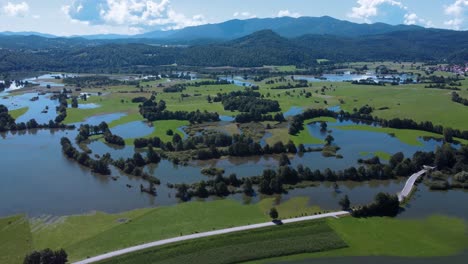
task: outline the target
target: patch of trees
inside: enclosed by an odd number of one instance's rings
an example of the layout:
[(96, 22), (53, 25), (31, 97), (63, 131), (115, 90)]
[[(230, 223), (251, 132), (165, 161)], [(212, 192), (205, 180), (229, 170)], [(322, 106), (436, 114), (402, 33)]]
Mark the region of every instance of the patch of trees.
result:
[(468, 106), (468, 99), (460, 97), (458, 93), (456, 92), (452, 92), (452, 101), (457, 103), (462, 104), (466, 106)]
[(434, 125), (432, 122), (428, 121), (417, 123), (416, 121), (409, 119), (405, 119), (395, 118), (390, 120), (374, 117), (369, 114), (361, 114), (359, 111), (352, 113), (341, 111), (338, 113), (324, 109), (309, 109), (300, 114), (295, 116), (290, 125), (289, 134), (295, 135), (304, 129), (304, 120), (310, 119), (322, 116), (338, 118), (341, 120), (355, 120), (372, 124), (381, 125), (379, 126), (400, 129), (412, 129), (425, 131), (443, 135), (449, 132), (452, 138), (455, 137), (464, 139), (468, 139), (468, 131), (461, 131), (457, 129), (448, 128), (438, 125)]
[(430, 88), (437, 89), (448, 90), (459, 91), (460, 89), (460, 88), (448, 86), (444, 83), (438, 83), (434, 84), (430, 84), (425, 86), (425, 88)]
[(56, 107), (56, 110), (58, 114), (54, 121), (57, 123), (61, 123), (67, 116), (67, 111), (68, 103), (67, 101), (68, 97), (66, 93), (60, 93), (59, 95), (50, 97), (52, 100), (57, 99), (59, 102), (59, 106)]
[(107, 143), (116, 145), (121, 146), (125, 146), (125, 142), (123, 138), (117, 135), (114, 135), (109, 128), (107, 123), (105, 122), (101, 122), (100, 124), (96, 126), (85, 124), (86, 125), (81, 125), (79, 129), (79, 132), (76, 137), (76, 142), (80, 143), (88, 139), (92, 136), (97, 135), (103, 135), (105, 140)]
[(168, 93), (177, 93), (182, 92), (186, 89), (186, 85), (182, 84), (176, 84), (178, 85), (174, 85), (169, 87), (163, 88), (163, 92)]
[(250, 88), (246, 88), (245, 90), (241, 91), (234, 91), (227, 93), (222, 93), (224, 94), (219, 93), (213, 98), (213, 102), (221, 102), (225, 99), (235, 97), (256, 97), (258, 98), (262, 96), (259, 92), (257, 92)]
[(214, 81), (205, 80), (207, 81), (198, 81), (192, 82), (185, 84), (188, 86), (200, 87), (201, 86), (219, 85), (227, 85), (232, 83), (227, 80), (222, 79), (218, 79)]
[(240, 187), (243, 181), (239, 180), (235, 174), (232, 174), (226, 177), (219, 175), (207, 181), (203, 181), (189, 185), (185, 184), (178, 184), (173, 186), (176, 190), (176, 197), (183, 201), (187, 201), (194, 197), (206, 198), (212, 195), (222, 197), (224, 197), (236, 192), (236, 188)]
[(152, 146), (149, 146), (145, 159), (140, 153), (135, 153), (132, 158), (125, 159), (121, 158), (117, 160), (112, 161), (113, 165), (125, 173), (135, 176), (140, 177), (149, 182), (155, 184), (160, 185), (160, 180), (153, 176), (143, 171), (143, 167), (149, 164), (156, 164), (160, 162), (161, 158), (158, 153), (154, 150)]
[(164, 151), (171, 152), (192, 151), (192, 159), (205, 160), (220, 158), (222, 156), (229, 156), (242, 157), (288, 153), (295, 154), (299, 152), (303, 152), (312, 151), (307, 149), (302, 145), (298, 147), (290, 140), (286, 145), (280, 141), (270, 146), (267, 144), (262, 147), (259, 143), (254, 141), (251, 137), (236, 134), (232, 136), (221, 133), (211, 133), (202, 135), (189, 137), (183, 140), (178, 134), (174, 134), (172, 142), (163, 142), (157, 137), (147, 139), (143, 138), (137, 139), (133, 142), (136, 148), (143, 148), (151, 145)]
[(281, 111), (281, 109), (278, 102), (273, 100), (266, 99), (262, 99), (252, 96), (237, 96), (235, 97), (227, 97), (223, 99), (222, 103), (225, 110), (236, 111), (251, 113), (265, 114), (269, 112), (277, 112)]
[(248, 113), (241, 113), (237, 115), (236, 114), (235, 121), (238, 123), (260, 122), (266, 121), (270, 121), (283, 122), (286, 120), (284, 117), (283, 113), (277, 113), (273, 115), (269, 114), (265, 114), (263, 115), (260, 113), (256, 112), (254, 113), (250, 112)]
[(304, 121), (308, 119), (311, 119), (319, 117), (331, 117), (336, 118), (338, 117), (338, 113), (329, 110), (323, 109), (307, 109), (301, 114), (294, 116), (289, 128), (289, 134), (294, 135), (298, 134), (298, 133), (304, 129)]
[(61, 140), (62, 151), (67, 157), (76, 161), (80, 164), (91, 169), (93, 172), (98, 173), (104, 175), (110, 175), (109, 163), (111, 159), (109, 154), (105, 155), (98, 160), (93, 160), (87, 153), (78, 151), (72, 144), (68, 138), (64, 137)]
[(13, 128), (15, 128), (15, 129), (12, 130), (16, 130), (16, 125), (15, 120), (9, 113), (8, 109), (6, 106), (2, 105), (0, 105), (0, 132), (11, 130)]
[[(271, 195), (284, 193), (288, 189), (304, 181), (311, 182), (323, 182), (352, 181), (359, 182), (373, 180), (384, 180), (393, 179), (397, 177), (408, 177), (421, 169), (423, 165), (432, 165), (440, 163), (439, 159), (443, 159), (447, 153), (445, 152), (436, 153), (432, 152), (417, 152), (410, 158), (405, 158), (402, 152), (397, 153), (391, 157), (389, 164), (381, 164), (377, 157), (374, 161), (357, 167), (351, 167), (343, 170), (335, 171), (328, 168), (324, 170), (315, 170), (299, 164), (296, 168), (291, 167), (289, 159), (287, 155), (288, 151), (286, 146), (282, 146), (280, 142), (273, 147), (281, 154), (279, 162), (279, 166), (277, 170), (267, 169), (263, 171), (262, 175), (246, 178), (238, 179), (238, 189), (241, 185), (243, 190), (237, 190), (231, 185), (232, 192), (242, 192), (248, 195), (253, 195), (253, 185), (257, 185), (260, 193)], [(448, 164), (455, 167), (459, 166), (468, 159), (468, 154), (464, 159), (460, 159), (456, 165)], [(197, 196), (197, 192), (190, 192), (190, 197)], [(464, 147), (463, 153), (468, 153), (468, 147)], [(219, 172), (216, 176), (219, 180), (222, 176)], [(295, 153), (292, 148), (289, 153)], [(191, 189), (189, 185), (187, 191)]]
[(79, 104), (78, 103), (78, 97), (74, 96), (73, 96), (71, 100), (72, 101), (71, 106), (72, 104), (72, 108), (78, 108)]
[(153, 176), (143, 171), (143, 167), (149, 164), (156, 164), (160, 162), (161, 158), (159, 154), (154, 150), (152, 146), (148, 146), (148, 150), (145, 158), (139, 153), (135, 153), (133, 157), (125, 160), (123, 159), (113, 160), (110, 154), (108, 153), (104, 155), (98, 160), (94, 160), (85, 152), (81, 152), (76, 149), (68, 138), (64, 137), (61, 140), (62, 151), (67, 157), (90, 169), (94, 172), (104, 175), (110, 175), (109, 165), (113, 165), (117, 168), (126, 173), (143, 179), (154, 184), (160, 184), (160, 180)]
[(96, 76), (78, 76), (74, 77), (64, 78), (63, 81), (66, 85), (71, 85), (82, 88), (90, 87), (107, 86), (126, 84), (124, 81), (121, 81), (104, 76), (94, 75)]
[(136, 97), (132, 99), (132, 103), (143, 103), (148, 100), (146, 97)]
[(296, 84), (292, 85), (294, 84), (288, 83), (287, 85), (283, 85), (272, 87), (271, 89), (285, 90), (290, 89), (301, 88), (305, 88), (309, 87), (308, 81), (306, 80), (300, 80), (296, 82)]
[(433, 83), (437, 85), (438, 83), (441, 87), (445, 87), (445, 84), (447, 84), (451, 86), (461, 86), (461, 83), (457, 82), (459, 81), (458, 77), (449, 77), (451, 76), (446, 77), (442, 76), (430, 75), (431, 76), (427, 76), (421, 77), (421, 81), (425, 83)]
[(140, 110), (140, 114), (149, 121), (164, 120), (187, 120), (192, 123), (213, 122), (220, 121), (218, 113), (211, 113), (206, 111), (202, 111), (198, 110), (190, 112), (184, 111), (177, 111), (173, 112), (165, 110), (166, 109), (166, 105), (165, 101), (161, 100), (158, 102), (154, 101), (156, 100), (154, 94), (150, 99), (145, 101), (144, 103), (139, 106)]
[[(362, 80), (357, 80), (350, 82), (354, 85), (365, 85), (380, 86), (384, 86), (386, 85), (385, 82), (381, 81), (377, 82), (372, 79), (360, 79)], [(396, 84), (398, 84), (397, 82)]]
[(43, 249), (45, 250), (38, 251), (34, 251), (26, 255), (23, 261), (24, 264), (66, 264), (68, 261), (68, 254), (64, 251), (66, 250), (62, 249), (54, 251), (50, 249)]
[(3, 105), (0, 105), (0, 132), (11, 131), (19, 131), (33, 129), (73, 129), (76, 127), (73, 125), (66, 125), (55, 122), (51, 120), (46, 124), (38, 124), (36, 120), (32, 119), (25, 123), (23, 122), (19, 123), (15, 123), (15, 119), (10, 115), (7, 107)]
[(399, 213), (400, 209), (400, 204), (397, 196), (395, 195), (384, 193), (378, 193), (375, 197), (375, 199), (373, 203), (357, 208), (353, 209), (351, 213), (353, 217), (360, 217), (358, 218), (364, 217), (383, 216), (387, 216), (394, 217)]

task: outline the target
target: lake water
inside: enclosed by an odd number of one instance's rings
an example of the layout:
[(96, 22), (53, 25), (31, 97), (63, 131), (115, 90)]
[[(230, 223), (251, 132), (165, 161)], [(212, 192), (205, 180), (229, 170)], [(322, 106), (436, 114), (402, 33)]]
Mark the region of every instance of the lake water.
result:
[(303, 113), (304, 109), (303, 107), (298, 107), (294, 106), (292, 107), (287, 111), (283, 113), (283, 116), (286, 118), (295, 116), (300, 114)]
[(411, 79), (416, 80), (416, 76), (404, 74), (396, 75), (386, 75), (364, 74), (325, 74), (320, 77), (313, 76), (299, 75), (293, 76), (297, 80), (306, 80), (310, 82), (344, 82), (364, 80), (370, 79), (376, 82), (385, 82), (390, 83), (395, 81), (402, 83), (411, 78)]
[(339, 121), (338, 119), (336, 123), (328, 123), (327, 133), (322, 131), (321, 132), (320, 123), (316, 122), (306, 125), (306, 128), (311, 135), (317, 138), (324, 140), (329, 133), (335, 138), (334, 144), (341, 148), (338, 153), (344, 156), (346, 161), (350, 157), (358, 157), (360, 153), (367, 152), (367, 153), (384, 152), (392, 154), (399, 152), (403, 152), (406, 157), (412, 156), (416, 151), (434, 151), (436, 147), (441, 145), (441, 142), (433, 139), (424, 140), (420, 138), (418, 140), (421, 145), (419, 146), (412, 146), (402, 142), (397, 138), (385, 133), (353, 130), (347, 130), (339, 129), (351, 125), (355, 125), (356, 123), (352, 121)]
[[(6, 106), (10, 110), (20, 109), (21, 108), (28, 107), (28, 111), (17, 119), (17, 122), (26, 122), (33, 118), (40, 124), (47, 123), (51, 120), (54, 120), (57, 115), (55, 107), (59, 105), (58, 100), (50, 100), (50, 95), (39, 95), (31, 93), (26, 93), (26, 94), (15, 96), (0, 97), (0, 103)], [(31, 101), (32, 98), (37, 97), (35, 96), (39, 97), (39, 100)]]
[(230, 77), (221, 77), (218, 79), (225, 80), (234, 84), (235, 85), (245, 87), (249, 87), (253, 84), (247, 81), (243, 78), (239, 76), (235, 76), (234, 78)]
[(149, 135), (154, 131), (154, 127), (149, 125), (145, 122), (141, 121), (135, 121), (133, 122), (132, 122), (117, 126), (113, 128), (111, 128), (112, 133), (116, 135), (118, 135), (125, 139), (137, 138), (141, 138)]
[[(235, 172), (239, 178), (259, 175), (267, 168), (275, 169), (278, 164), (278, 156), (273, 155), (260, 157), (238, 158), (233, 157), (217, 160), (190, 162), (188, 166), (177, 166), (166, 160), (157, 165), (149, 166), (144, 170), (161, 179), (162, 184), (157, 188), (158, 196), (154, 197), (140, 193), (138, 186), (147, 183), (137, 178), (124, 175), (112, 167), (112, 175), (120, 178), (115, 182), (111, 178), (96, 175), (72, 161), (65, 158), (61, 151), (60, 138), (65, 136), (74, 140), (77, 130), (61, 131), (38, 130), (33, 132), (5, 133), (0, 135), (0, 163), (2, 167), (0, 191), (0, 200), (9, 202), (0, 203), (0, 216), (24, 213), (34, 216), (44, 214), (61, 215), (85, 213), (95, 210), (110, 212), (119, 212), (143, 207), (174, 204), (179, 202), (175, 197), (175, 190), (167, 188), (167, 183), (192, 183), (209, 178), (201, 174), (201, 169), (207, 167), (219, 167), (225, 169), (227, 175)], [(441, 143), (434, 140), (425, 141), (420, 140), (422, 146), (410, 146), (387, 134), (374, 132), (342, 130), (338, 127), (354, 124), (349, 121), (328, 124), (336, 144), (342, 148), (338, 153), (343, 155), (343, 159), (325, 158), (319, 151), (291, 157), (292, 166), (301, 164), (320, 170), (331, 168), (335, 170), (343, 169), (356, 165), (361, 152), (387, 151), (391, 154), (401, 151), (408, 157), (418, 150), (430, 151)], [(327, 210), (338, 209), (338, 201), (343, 194), (348, 194), (353, 202), (360, 203), (367, 203), (380, 191), (395, 193), (401, 189), (405, 182), (400, 181), (374, 182), (367, 183), (339, 183), (340, 188), (338, 192), (327, 182), (314, 187), (292, 190), (278, 197), (281, 202), (297, 196), (310, 196), (311, 204), (318, 205)], [(459, 201), (466, 199), (466, 192), (459, 191), (441, 192), (432, 192), (422, 186), (401, 217), (414, 217), (428, 215), (434, 213), (444, 213), (468, 218), (467, 214), (460, 214)], [(36, 118), (41, 124), (56, 117), (55, 108), (57, 102), (40, 95), (40, 100), (33, 102), (28, 101), (36, 94), (26, 94), (0, 100), (12, 110), (28, 105), (30, 110), (17, 121)], [(111, 153), (113, 158), (127, 158), (134, 155), (134, 146), (117, 147), (100, 141), (94, 141), (89, 144), (93, 156)], [(136, 121), (112, 128), (113, 133), (126, 138), (136, 138), (151, 134), (154, 128), (141, 121)], [(124, 117), (126, 113), (114, 113), (87, 118), (86, 123), (96, 126), (103, 121), (110, 122)], [(305, 127), (311, 135), (323, 139), (327, 134), (321, 132), (318, 124), (310, 124)], [(240, 194), (228, 197), (242, 202), (246, 199)], [(49, 114), (40, 113), (45, 106), (49, 106)], [(256, 196), (250, 202), (257, 202), (261, 197)], [(301, 108), (293, 108), (292, 112), (300, 112)], [(272, 135), (267, 133), (263, 140), (263, 145), (265, 139)], [(127, 188), (125, 184), (131, 184), (134, 188)], [(183, 126), (179, 130), (184, 131)]]

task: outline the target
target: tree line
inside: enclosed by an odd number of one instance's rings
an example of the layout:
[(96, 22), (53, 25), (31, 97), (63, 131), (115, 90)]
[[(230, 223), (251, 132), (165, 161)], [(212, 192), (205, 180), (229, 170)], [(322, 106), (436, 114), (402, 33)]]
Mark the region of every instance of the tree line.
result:
[(74, 147), (69, 139), (65, 137), (62, 137), (60, 142), (62, 147), (62, 151), (67, 157), (92, 170), (92, 172), (104, 175), (110, 175), (111, 171), (108, 165), (113, 165), (125, 173), (139, 177), (151, 183), (156, 184), (160, 183), (159, 179), (143, 171), (142, 167), (151, 163), (160, 163), (160, 156), (155, 152), (153, 148), (148, 148), (147, 157), (144, 159), (140, 153), (135, 153), (133, 157), (125, 160), (122, 159), (114, 160), (108, 152), (97, 160), (92, 159), (86, 152), (81, 152)]
[(16, 123), (14, 118), (10, 115), (7, 107), (3, 105), (0, 105), (0, 132), (11, 131), (19, 131), (33, 129), (73, 129), (76, 127), (73, 125), (66, 125), (55, 122), (51, 120), (46, 124), (38, 124), (36, 120), (32, 119), (25, 123), (25, 122)]
[(114, 135), (109, 128), (107, 123), (105, 122), (101, 122), (100, 124), (96, 126), (85, 124), (80, 126), (79, 131), (79, 132), (76, 137), (77, 144), (78, 143), (80, 143), (84, 141), (90, 139), (88, 138), (94, 135), (103, 135), (105, 140), (107, 143), (116, 145), (121, 146), (125, 146), (125, 142), (123, 138), (117, 135)]
[(251, 156), (265, 155), (287, 153), (293, 154), (306, 152), (311, 150), (306, 148), (301, 143), (297, 148), (291, 140), (286, 145), (279, 141), (272, 145), (266, 144), (262, 147), (260, 144), (250, 137), (243, 135), (236, 134), (232, 136), (221, 133), (214, 133), (189, 137), (183, 140), (179, 134), (174, 134), (171, 142), (162, 142), (160, 138), (156, 137), (150, 138), (139, 138), (134, 141), (135, 148), (144, 148), (150, 145), (163, 151), (174, 152), (178, 152), (196, 150), (192, 152), (192, 159), (204, 160), (220, 158), (222, 156), (244, 157)]
[(323, 116), (328, 117), (338, 118), (342, 120), (357, 120), (386, 127), (398, 129), (407, 129), (420, 130), (442, 135), (449, 133), (451, 137), (448, 137), (449, 139), (455, 137), (463, 139), (468, 139), (468, 131), (460, 131), (459, 129), (445, 128), (440, 125), (434, 125), (431, 121), (419, 122), (407, 118), (405, 119), (396, 118), (388, 120), (376, 117), (366, 113), (356, 112), (352, 113), (346, 112), (342, 110), (338, 113), (325, 109), (309, 109), (300, 114), (295, 116), (290, 125), (289, 134), (296, 135), (304, 129), (304, 122), (305, 120)]
[(207, 111), (203, 111), (198, 110), (189, 112), (185, 111), (178, 111), (172, 112), (166, 110), (166, 104), (164, 100), (160, 100), (159, 102), (155, 102), (156, 98), (153, 94), (151, 98), (145, 101), (139, 105), (139, 111), (142, 116), (149, 121), (164, 120), (186, 120), (192, 123), (213, 122), (220, 121), (218, 113), (211, 113)]
[[(179, 191), (180, 185), (172, 186), (177, 188), (179, 193), (182, 189), (183, 193), (178, 197), (205, 197), (199, 195), (200, 183), (207, 191), (201, 192), (205, 195), (214, 195), (225, 196), (230, 194), (243, 192), (247, 195), (254, 195), (255, 192), (252, 186), (257, 186), (257, 191), (262, 194), (272, 195), (273, 194), (280, 194), (286, 191), (286, 186), (293, 187), (305, 181), (312, 182), (321, 182), (354, 181), (359, 182), (371, 180), (384, 180), (393, 179), (397, 177), (408, 177), (421, 169), (423, 165), (434, 165), (444, 169), (449, 169), (455, 171), (459, 171), (467, 168), (468, 164), (468, 146), (463, 147), (457, 151), (446, 144), (435, 152), (417, 152), (410, 158), (405, 158), (404, 154), (400, 152), (392, 155), (388, 164), (384, 164), (376, 157), (372, 159), (372, 162), (365, 162), (359, 167), (352, 167), (342, 170), (334, 171), (329, 168), (322, 171), (317, 169), (315, 170), (300, 164), (295, 168), (292, 167), (289, 158), (285, 152), (280, 155), (278, 169), (265, 169), (261, 175), (238, 179), (235, 175), (231, 175), (227, 178), (223, 177), (221, 173), (217, 173), (214, 179), (189, 185), (184, 185)], [(362, 216), (372, 214), (362, 212)], [(449, 152), (454, 150), (453, 157)]]
[(466, 106), (468, 106), (468, 99), (460, 97), (460, 95), (456, 92), (452, 92), (452, 101), (457, 103), (462, 104)]

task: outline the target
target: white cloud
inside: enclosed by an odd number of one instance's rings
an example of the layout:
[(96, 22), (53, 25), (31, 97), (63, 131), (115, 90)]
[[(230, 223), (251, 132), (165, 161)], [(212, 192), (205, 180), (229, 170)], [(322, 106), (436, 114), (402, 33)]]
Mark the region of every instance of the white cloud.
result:
[(404, 10), (407, 10), (407, 7), (402, 4), (401, 2), (393, 0), (358, 0), (357, 2), (358, 6), (352, 8), (351, 13), (348, 14), (348, 17), (357, 19), (361, 19), (368, 23), (370, 22), (370, 18), (373, 17), (377, 16), (379, 13), (378, 7), (383, 4), (389, 4), (389, 5), (398, 7)]
[(291, 12), (288, 10), (280, 10), (277, 15), (277, 17), (291, 17), (296, 18), (301, 16), (301, 14), (297, 12)]
[(239, 18), (247, 18), (247, 19), (251, 18), (255, 18), (257, 17), (256, 15), (246, 11), (242, 12), (235, 12), (233, 15), (234, 17)]
[(16, 4), (10, 2), (6, 2), (8, 3), (4, 6), (3, 7), (3, 11), (6, 15), (16, 17), (16, 16), (21, 17), (22, 17), (26, 16), (29, 12), (29, 7), (28, 3), (24, 2), (23, 2)]
[(423, 25), (427, 27), (434, 27), (434, 26), (433, 22), (419, 17), (416, 13), (408, 13), (404, 15), (404, 24), (407, 25)]
[(452, 18), (444, 22), (444, 24), (454, 29), (458, 30), (462, 28), (464, 24), (465, 20), (466, 13), (468, 9), (468, 0), (456, 0), (455, 2), (450, 5), (444, 7), (444, 13), (447, 15), (451, 16)]
[(175, 11), (171, 6), (170, 0), (93, 0), (74, 0), (71, 5), (62, 6), (62, 11), (66, 14), (73, 20), (86, 21), (94, 25), (126, 26), (136, 28), (152, 28), (156, 27), (160, 29), (177, 29), (189, 26), (194, 26), (206, 23), (205, 17), (200, 14), (188, 17), (181, 13)]

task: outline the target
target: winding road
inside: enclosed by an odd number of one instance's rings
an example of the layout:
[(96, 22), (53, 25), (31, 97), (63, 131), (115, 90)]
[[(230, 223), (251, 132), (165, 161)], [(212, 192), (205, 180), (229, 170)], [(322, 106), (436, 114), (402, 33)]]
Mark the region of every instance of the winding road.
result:
[[(188, 235), (156, 241), (111, 252), (90, 258), (80, 261), (74, 263), (77, 264), (85, 264), (92, 263), (104, 260), (129, 253), (145, 249), (183, 241), (206, 237), (237, 232), (273, 226), (277, 225), (273, 222), (267, 222), (265, 223), (255, 224), (243, 226), (224, 229)], [(335, 212), (322, 214), (317, 215), (294, 218), (282, 220), (282, 224), (287, 224), (300, 222), (332, 217), (338, 218), (350, 214), (346, 211)]]

